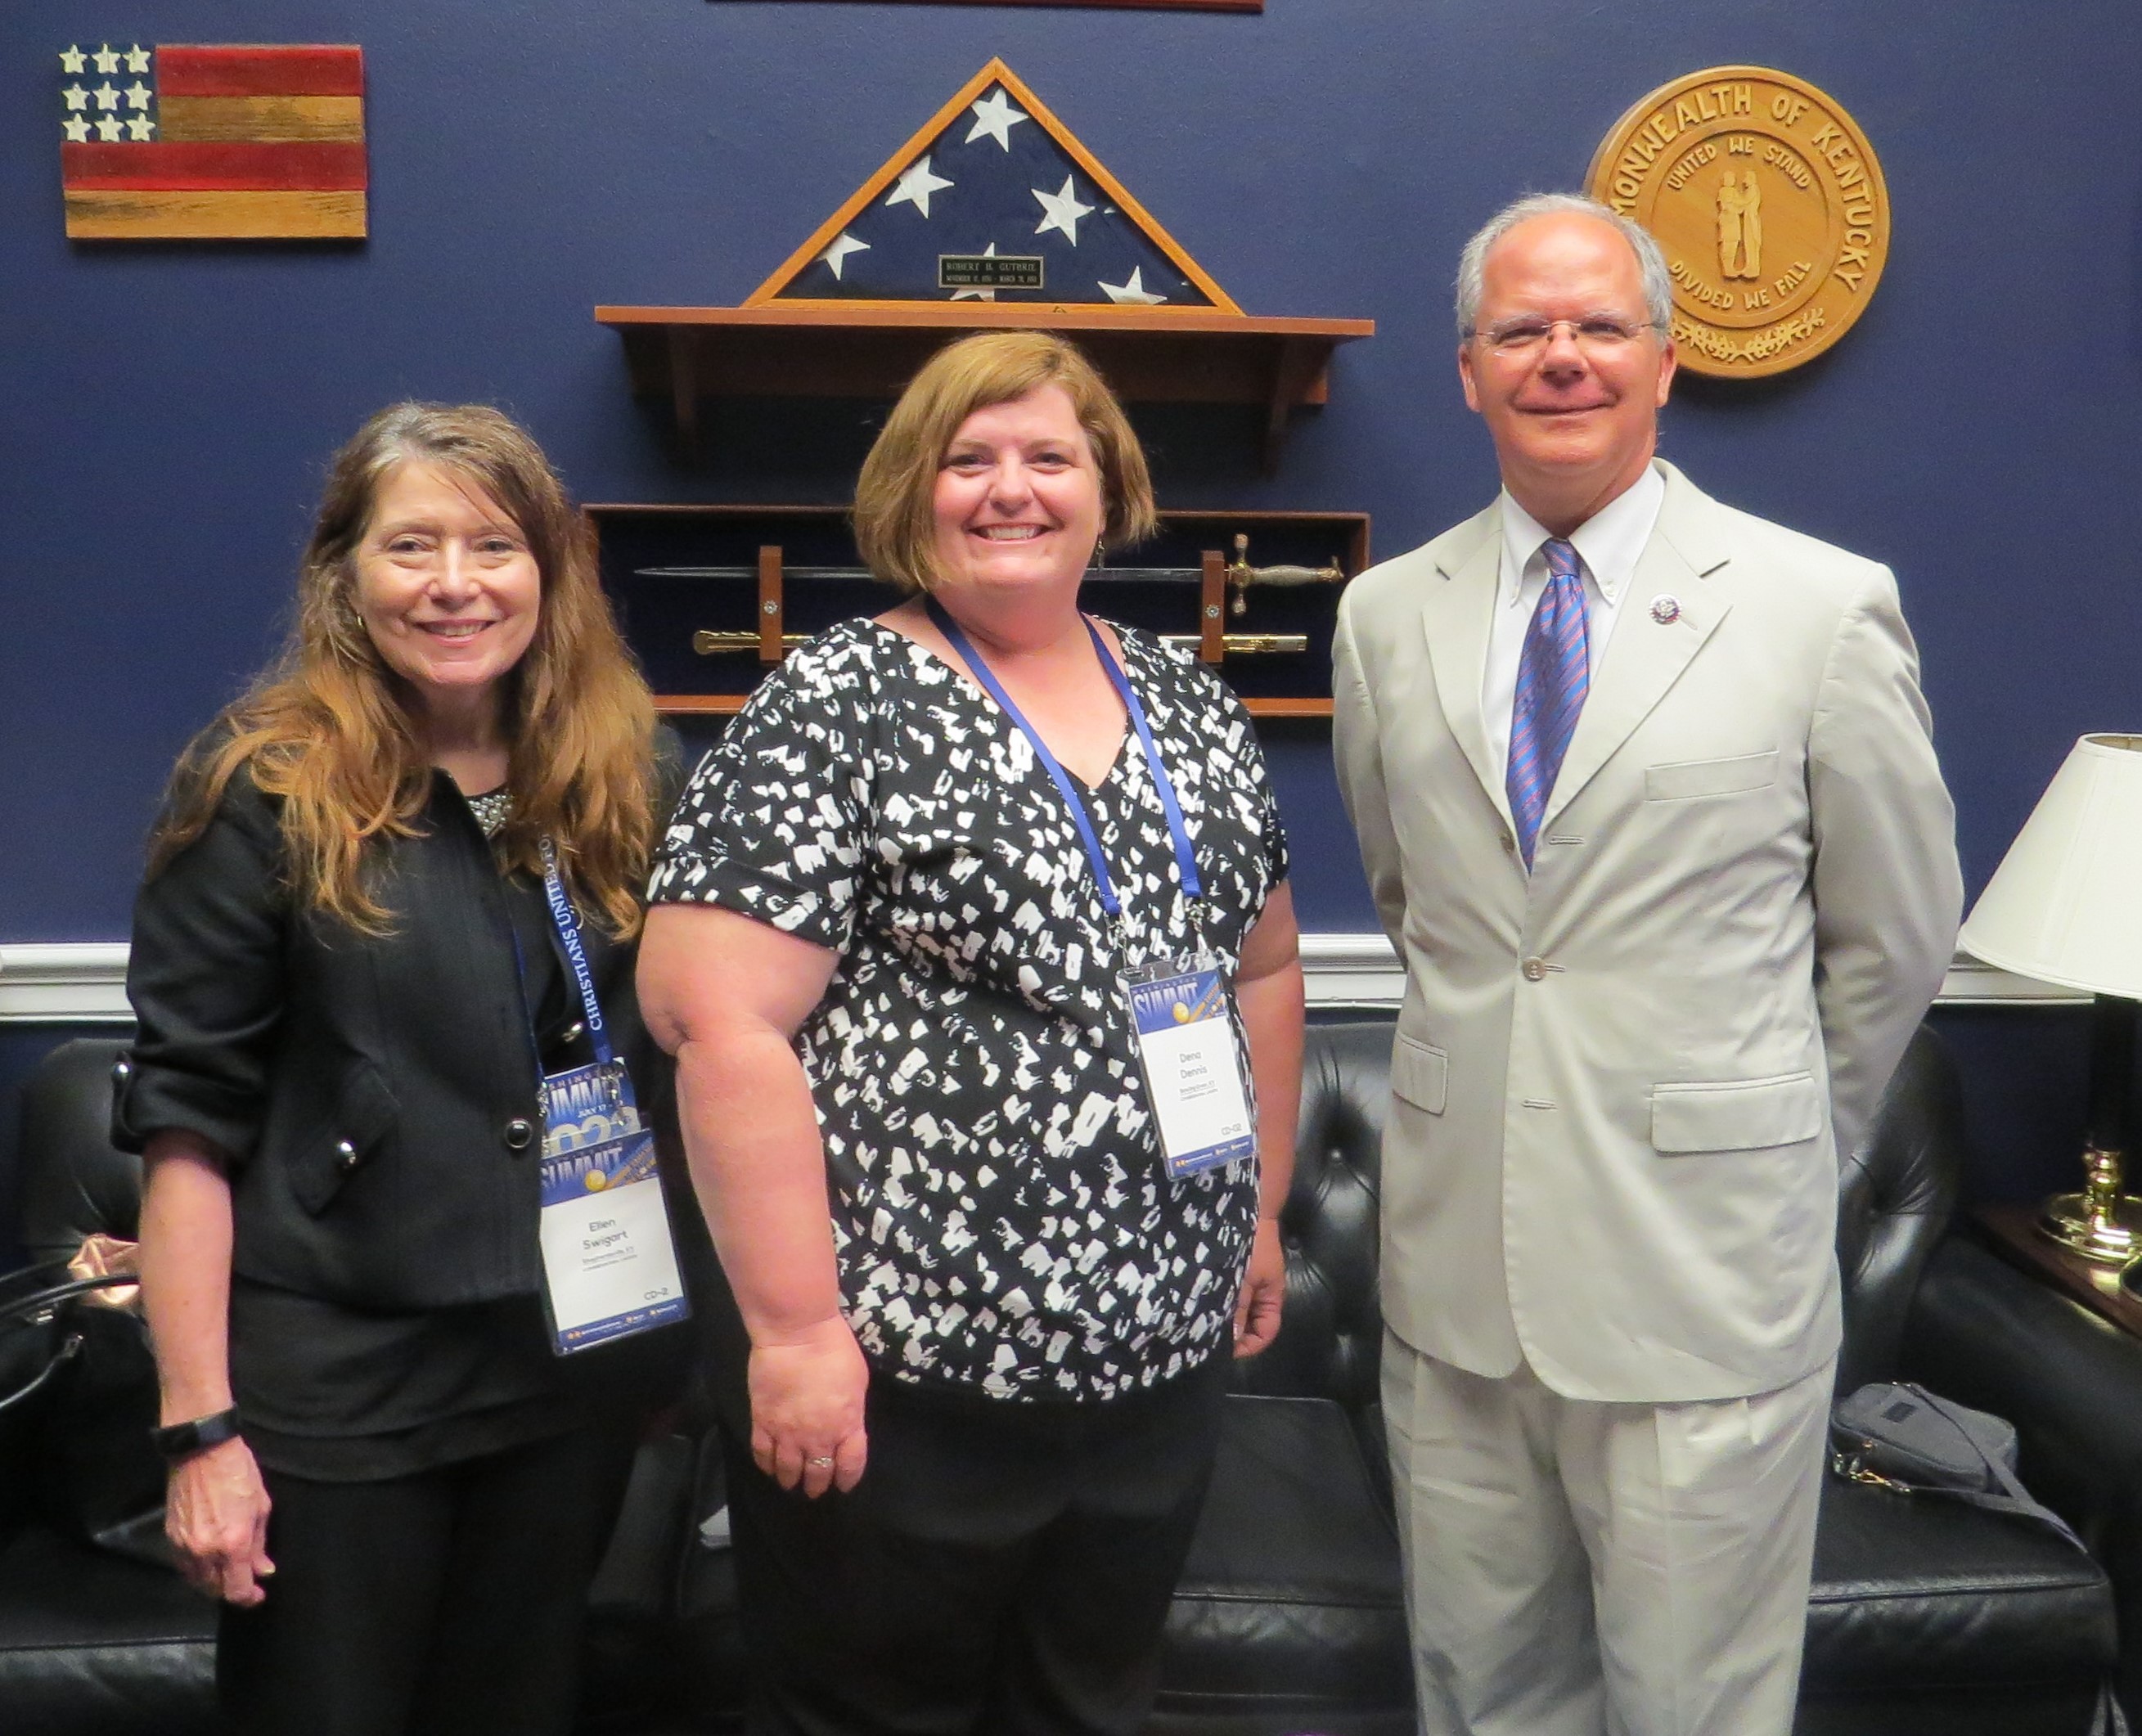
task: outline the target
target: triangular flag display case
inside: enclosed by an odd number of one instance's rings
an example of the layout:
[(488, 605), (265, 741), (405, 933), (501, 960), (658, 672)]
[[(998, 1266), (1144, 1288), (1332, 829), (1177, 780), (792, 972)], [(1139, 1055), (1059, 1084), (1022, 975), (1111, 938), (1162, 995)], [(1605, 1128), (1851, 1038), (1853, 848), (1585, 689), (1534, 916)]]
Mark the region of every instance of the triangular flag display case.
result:
[(1248, 316), (1001, 60), (991, 60), (738, 308), (598, 306), (595, 318), (620, 333), (636, 392), (670, 399), (681, 436), (697, 450), (702, 400), (716, 397), (893, 397), (935, 348), (961, 330), (1041, 328), (1073, 333), (1127, 401), (1253, 404), (1264, 408), (1263, 463), (1272, 471), (1293, 409), (1327, 401), (1329, 360), (1336, 344), (1374, 334), (1373, 321)]

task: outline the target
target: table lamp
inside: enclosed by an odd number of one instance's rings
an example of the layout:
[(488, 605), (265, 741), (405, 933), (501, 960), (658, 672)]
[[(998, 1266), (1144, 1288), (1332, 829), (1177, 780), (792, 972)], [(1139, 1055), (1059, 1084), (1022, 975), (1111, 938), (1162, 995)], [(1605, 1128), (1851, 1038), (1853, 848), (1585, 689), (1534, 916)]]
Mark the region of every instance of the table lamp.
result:
[(2094, 994), (2085, 1187), (2047, 1201), (2038, 1222), (2041, 1230), (2090, 1260), (2122, 1265), (2142, 1252), (2142, 1202), (2122, 1193), (2122, 1169), (2134, 1083), (2138, 1008), (2142, 994), (2142, 735), (2091, 734), (2079, 740), (2016, 839), (1962, 927), (1959, 944), (1975, 957), (2015, 974)]

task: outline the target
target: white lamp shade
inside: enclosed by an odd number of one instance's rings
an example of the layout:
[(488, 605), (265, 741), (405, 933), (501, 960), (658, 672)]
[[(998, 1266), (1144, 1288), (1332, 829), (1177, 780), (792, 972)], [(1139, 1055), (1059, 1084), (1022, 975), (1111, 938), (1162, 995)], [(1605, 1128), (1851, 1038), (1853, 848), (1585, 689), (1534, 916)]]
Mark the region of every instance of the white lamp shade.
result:
[(2142, 736), (2094, 733), (2080, 739), (2029, 818), (1963, 925), (1959, 943), (1970, 954), (2002, 969), (2066, 987), (2142, 999)]

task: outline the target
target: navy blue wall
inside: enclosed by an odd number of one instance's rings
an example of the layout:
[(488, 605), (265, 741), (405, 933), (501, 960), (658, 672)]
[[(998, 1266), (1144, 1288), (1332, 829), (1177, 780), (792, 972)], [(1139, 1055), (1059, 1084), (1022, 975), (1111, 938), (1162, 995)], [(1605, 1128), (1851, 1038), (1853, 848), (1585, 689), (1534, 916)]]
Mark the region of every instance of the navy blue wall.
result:
[[(1264, 16), (699, 0), (532, 1), (508, 9), (473, 0), (195, 0), (158, 7), (49, 0), (0, 17), (0, 940), (119, 938), (145, 823), (171, 754), (273, 647), (323, 458), (368, 410), (397, 395), (499, 400), (526, 417), (586, 499), (842, 499), (866, 430), (854, 415), (737, 444), (710, 470), (677, 463), (653, 414), (629, 400), (616, 339), (590, 319), (595, 303), (736, 303), (990, 55), (1002, 55), (1250, 312), (1375, 317), (1380, 335), (1341, 353), (1330, 406), (1299, 427), (1276, 479), (1257, 477), (1247, 439), (1190, 418), (1149, 423), (1171, 503), (1368, 509), (1385, 554), (1419, 541), (1488, 498), (1493, 462), (1454, 380), (1445, 285), (1463, 234), (1516, 191), (1573, 185), (1623, 107), (1663, 80), (1710, 63), (1767, 62), (1812, 79), (1854, 113), (1883, 159), (1898, 221), (1890, 268), (1864, 319), (1828, 358), (1772, 383), (1732, 387), (1685, 377), (1667, 417), (1666, 451), (1720, 496), (1894, 563), (1917, 631), (1975, 890), (2079, 732), (2140, 727), (2136, 549), (2142, 545), (2142, 10), (2125, 0), (2026, 8), (1966, 0), (1941, 15), (1863, 0), (1747, 0), (1729, 9), (1636, 0), (1271, 0)], [(81, 247), (62, 239), (57, 170), (57, 50), (117, 34), (145, 41), (357, 41), (368, 52), (373, 239), (351, 247)], [(1316, 731), (1279, 733), (1273, 744), (1310, 929), (1371, 925)], [(2073, 1057), (2058, 1021), (2031, 1040), (2056, 1073)]]
[[(5, 491), (0, 646), (0, 940), (117, 938), (146, 816), (172, 752), (272, 646), (322, 457), (366, 412), (392, 395), (497, 398), (526, 416), (585, 498), (840, 498), (855, 431), (683, 469), (627, 392), (615, 338), (591, 322), (595, 303), (737, 302), (990, 55), (1001, 54), (1251, 312), (1375, 317), (1380, 335), (1341, 353), (1331, 405), (1296, 433), (1276, 479), (1257, 478), (1247, 445), (1161, 429), (1164, 490), (1175, 502), (1366, 508), (1386, 553), (1420, 540), (1488, 496), (1492, 461), (1453, 378), (1444, 288), (1458, 240), (1497, 202), (1522, 189), (1572, 185), (1620, 111), (1658, 81), (1735, 60), (1782, 66), (1828, 89), (1857, 116), (1883, 159), (1898, 224), (1889, 270), (1867, 315), (1829, 357), (1766, 387), (1685, 381), (1668, 417), (1667, 451), (1721, 496), (1895, 563), (1922, 649), (1973, 885), (1982, 880), (2075, 733), (2138, 725), (2136, 550), (2142, 536), (2142, 333), (2135, 286), (2142, 248), (2142, 10), (2123, 0), (2022, 9), (1980, 0), (1924, 16), (1851, 0), (1693, 8), (1666, 0), (1271, 0), (1263, 16), (697, 0), (535, 1), (508, 9), (473, 0), (195, 0), (160, 7), (53, 0), (0, 12), (0, 488)], [(374, 237), (353, 247), (78, 247), (61, 236), (56, 50), (117, 32), (146, 40), (354, 40), (368, 52)], [(1370, 925), (1315, 738), (1277, 744), (1311, 928)]]

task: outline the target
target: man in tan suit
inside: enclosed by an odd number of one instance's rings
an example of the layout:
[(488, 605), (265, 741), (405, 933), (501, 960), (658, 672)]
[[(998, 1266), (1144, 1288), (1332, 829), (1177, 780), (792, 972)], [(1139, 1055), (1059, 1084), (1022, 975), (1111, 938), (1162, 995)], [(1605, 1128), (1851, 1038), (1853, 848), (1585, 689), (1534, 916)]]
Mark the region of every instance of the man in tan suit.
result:
[(1538, 195), (1500, 213), (1468, 247), (1459, 273), (1460, 378), (1496, 444), (1504, 491), (1485, 511), (1348, 588), (1334, 645), (1337, 770), (1383, 923), (1406, 965), (1383, 1166), (1384, 1393), (1425, 1731), (1482, 1736), (1783, 1736), (1794, 1706), (1840, 1304), (1833, 1245), (1838, 1177), (1949, 959), (1962, 903), (1950, 805), (1932, 752), (1913, 648), (1887, 569), (1712, 501), (1653, 451), (1675, 366), (1666, 264), (1647, 234), (1587, 200)]

